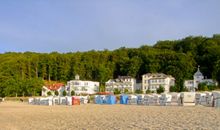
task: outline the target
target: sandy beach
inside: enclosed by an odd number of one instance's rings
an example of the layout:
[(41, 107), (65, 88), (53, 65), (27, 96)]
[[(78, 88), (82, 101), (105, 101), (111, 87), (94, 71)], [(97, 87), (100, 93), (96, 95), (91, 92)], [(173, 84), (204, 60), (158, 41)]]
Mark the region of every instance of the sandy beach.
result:
[(160, 106), (148, 106), (126, 105), (101, 105), (91, 104), (75, 106), (48, 106), (30, 105), (26, 103), (14, 102), (8, 102), (10, 101), (0, 103), (0, 129), (3, 130), (72, 130), (79, 129), (83, 130), (90, 129), (98, 129), (102, 130), (107, 129), (114, 129), (116, 130), (121, 129), (125, 130), (130, 129), (209, 129), (220, 130), (220, 109), (213, 108), (200, 106), (189, 107), (171, 106), (162, 107)]

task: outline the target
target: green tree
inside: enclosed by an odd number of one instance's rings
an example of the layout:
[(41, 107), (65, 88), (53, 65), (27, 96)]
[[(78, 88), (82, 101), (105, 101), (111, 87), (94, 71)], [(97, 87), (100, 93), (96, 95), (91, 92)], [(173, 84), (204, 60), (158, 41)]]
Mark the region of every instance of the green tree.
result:
[(134, 91), (136, 92), (134, 93), (138, 94), (142, 94), (144, 92), (142, 90), (138, 89)]
[(150, 94), (151, 92), (148, 88), (146, 91), (146, 94)]
[(209, 91), (210, 89), (211, 91), (217, 89), (217, 86), (215, 85), (207, 85)]
[(121, 94), (121, 91), (117, 88), (114, 89), (114, 94)]
[(66, 94), (68, 93), (64, 90), (62, 94), (64, 96), (68, 95)]
[(56, 89), (55, 94), (57, 97), (59, 94), (59, 93)]
[(129, 92), (129, 91), (126, 87), (124, 90), (125, 95), (126, 94), (130, 93)]
[(52, 94), (49, 90), (47, 93), (48, 96), (51, 96)]
[(158, 94), (160, 94), (164, 92), (165, 90), (163, 86), (158, 86), (160, 87), (156, 90)]
[(75, 91), (73, 89), (71, 92), (71, 96), (74, 96), (75, 95)]
[(99, 88), (99, 92), (105, 92), (105, 86), (104, 85), (100, 85)]
[(199, 91), (208, 91), (208, 88), (206, 83), (199, 83), (198, 88)]
[(178, 92), (178, 87), (174, 85), (175, 86), (170, 86), (170, 92)]
[[(214, 65), (214, 71), (213, 71), (213, 74), (212, 74), (214, 79), (216, 79), (218, 81), (218, 83), (220, 83), (220, 57), (218, 61), (216, 61), (215, 65)], [(220, 85), (219, 86), (220, 86)], [(220, 88), (220, 87), (219, 87)]]
[[(98, 81), (103, 85), (108, 79), (113, 79), (121, 75), (125, 75), (134, 77), (138, 80), (141, 80), (141, 75), (148, 73), (163, 73), (175, 77), (175, 82), (176, 86), (170, 91), (179, 91), (177, 92), (185, 91), (183, 84), (185, 79), (191, 79), (197, 69), (197, 65), (201, 65), (200, 69), (204, 76), (211, 79), (214, 79), (220, 82), (220, 41), (219, 34), (214, 34), (213, 37), (191, 36), (178, 40), (173, 40), (159, 41), (153, 46), (144, 45), (139, 48), (128, 48), (124, 47), (111, 51), (107, 50), (101, 51), (97, 51), (93, 50), (85, 52), (77, 52), (61, 53), (55, 52), (49, 53), (45, 53), (23, 52), (25, 53), (7, 52), (0, 55), (0, 96), (40, 96), (42, 87), (44, 84), (44, 80), (54, 80), (60, 82), (66, 82), (73, 79), (75, 74), (80, 74), (80, 79)], [(208, 89), (210, 90), (217, 89), (213, 86), (206, 85)], [(101, 86), (101, 91), (106, 91)]]

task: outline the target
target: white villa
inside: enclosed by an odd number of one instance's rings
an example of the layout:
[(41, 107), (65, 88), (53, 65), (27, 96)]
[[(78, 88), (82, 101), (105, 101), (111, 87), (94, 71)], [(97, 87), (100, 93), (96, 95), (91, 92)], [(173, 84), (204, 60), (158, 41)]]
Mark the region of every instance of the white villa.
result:
[(136, 79), (131, 77), (132, 76), (120, 76), (116, 79), (111, 79), (106, 82), (105, 85), (106, 92), (114, 92), (115, 87), (116, 88), (119, 89), (122, 93), (126, 91), (124, 90), (127, 89), (129, 93), (130, 92), (135, 92), (136, 88)]
[(80, 94), (94, 94), (98, 92), (99, 90), (99, 82), (89, 81), (83, 81), (79, 79), (79, 75), (76, 75), (75, 78), (75, 80), (72, 80), (67, 82), (67, 86), (68, 94), (71, 95), (71, 92), (74, 91), (75, 91), (75, 93), (79, 95)]
[(159, 88), (161, 86), (165, 88), (165, 92), (164, 90), (165, 93), (169, 92), (170, 87), (175, 85), (175, 78), (170, 75), (166, 75), (162, 73), (149, 73), (142, 75), (142, 91), (145, 92), (147, 91), (145, 90), (148, 90), (156, 92), (157, 88)]
[(216, 82), (211, 79), (204, 79), (204, 77), (202, 73), (200, 72), (199, 65), (197, 71), (194, 75), (193, 78), (193, 80), (186, 80), (184, 81), (184, 85), (189, 91), (193, 91), (194, 92), (198, 87), (199, 83), (207, 83), (209, 85), (214, 84), (212, 85), (217, 85), (217, 82)]
[(55, 96), (55, 91), (59, 92), (58, 93), (58, 96), (62, 96), (63, 92), (65, 89), (65, 85), (62, 83), (52, 83), (54, 84), (49, 84), (42, 87), (41, 95), (43, 96), (50, 96), (50, 95), (48, 95), (48, 92), (52, 93), (51, 94), (51, 96), (54, 96)]

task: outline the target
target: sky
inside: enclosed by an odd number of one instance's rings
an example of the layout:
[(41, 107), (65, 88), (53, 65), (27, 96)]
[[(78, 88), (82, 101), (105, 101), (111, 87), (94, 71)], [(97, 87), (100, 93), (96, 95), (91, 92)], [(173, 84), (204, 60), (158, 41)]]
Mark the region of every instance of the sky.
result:
[(40, 52), (47, 52), (47, 53), (55, 51), (63, 53), (70, 52), (96, 50), (102, 50), (106, 49), (111, 50), (117, 49), (121, 47), (137, 48), (143, 45), (153, 45), (160, 40), (177, 40), (189, 36), (205, 36), (210, 37), (214, 34), (220, 34), (220, 0), (0, 0), (0, 53), (11, 52), (23, 52), (27, 51)]

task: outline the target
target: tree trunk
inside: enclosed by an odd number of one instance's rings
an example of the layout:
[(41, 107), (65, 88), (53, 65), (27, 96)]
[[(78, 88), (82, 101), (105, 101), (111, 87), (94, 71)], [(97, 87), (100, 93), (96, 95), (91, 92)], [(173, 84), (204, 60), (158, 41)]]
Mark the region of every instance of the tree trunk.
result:
[(35, 72), (36, 78), (38, 78), (38, 69), (36, 65)]

